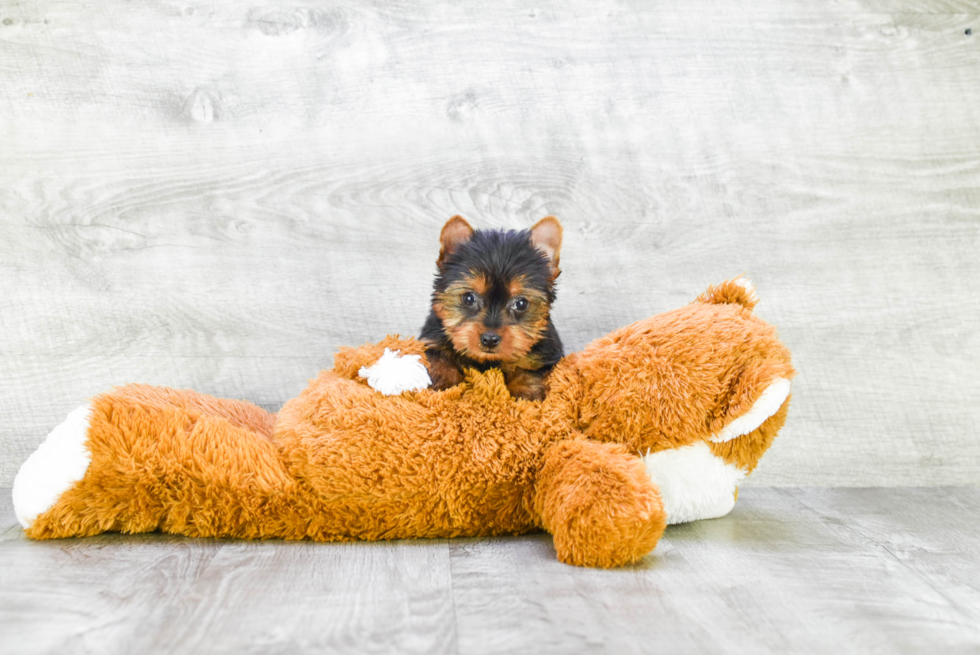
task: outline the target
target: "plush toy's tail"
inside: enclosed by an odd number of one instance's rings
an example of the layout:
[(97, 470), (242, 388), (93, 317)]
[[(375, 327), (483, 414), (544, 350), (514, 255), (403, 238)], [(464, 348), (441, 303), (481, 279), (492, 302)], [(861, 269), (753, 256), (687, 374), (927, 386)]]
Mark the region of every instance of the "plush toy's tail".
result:
[(715, 286), (711, 286), (695, 300), (699, 302), (713, 304), (738, 304), (750, 310), (754, 308), (758, 301), (753, 284), (748, 278), (738, 277)]

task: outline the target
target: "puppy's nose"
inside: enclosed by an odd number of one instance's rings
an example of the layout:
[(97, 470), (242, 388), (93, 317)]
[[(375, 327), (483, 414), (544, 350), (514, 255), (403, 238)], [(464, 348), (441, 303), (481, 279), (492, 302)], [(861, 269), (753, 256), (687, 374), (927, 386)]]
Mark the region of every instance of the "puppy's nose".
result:
[(491, 332), (486, 332), (481, 335), (480, 340), (484, 348), (490, 349), (495, 347), (501, 342), (501, 338), (498, 334)]

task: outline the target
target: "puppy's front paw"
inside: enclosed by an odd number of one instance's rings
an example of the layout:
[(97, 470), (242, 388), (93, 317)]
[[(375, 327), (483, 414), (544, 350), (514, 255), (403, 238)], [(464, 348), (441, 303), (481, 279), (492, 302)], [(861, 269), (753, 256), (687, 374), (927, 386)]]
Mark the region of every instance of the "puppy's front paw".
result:
[(412, 355), (400, 356), (398, 350), (392, 351), (386, 348), (381, 358), (370, 367), (362, 367), (359, 371), (359, 376), (367, 379), (368, 385), (384, 395), (397, 395), (403, 392), (428, 388), (431, 382), (428, 372), (419, 355)]

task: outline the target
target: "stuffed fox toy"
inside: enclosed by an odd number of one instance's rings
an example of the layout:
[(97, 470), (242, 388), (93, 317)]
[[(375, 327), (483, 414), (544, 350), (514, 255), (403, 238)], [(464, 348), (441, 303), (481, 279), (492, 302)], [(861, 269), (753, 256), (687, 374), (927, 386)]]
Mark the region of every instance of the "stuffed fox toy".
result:
[(552, 371), (548, 396), (540, 402), (512, 398), (499, 371), (470, 371), (462, 384), (442, 391), (429, 390), (422, 342), (396, 338), (337, 353), (333, 369), (323, 372), (275, 415), (244, 401), (219, 399), (193, 392), (131, 384), (105, 393), (71, 414), (20, 468), (13, 490), (15, 511), (29, 538), (44, 539), (92, 535), (108, 531), (131, 533), (160, 531), (197, 537), (310, 539), (326, 541), (518, 534), (541, 528), (551, 533), (559, 560), (580, 566), (614, 567), (638, 560), (654, 548), (666, 524), (723, 516), (733, 508), (738, 482), (753, 470), (786, 419), (793, 367), (774, 329), (751, 313), (756, 301), (750, 284), (740, 278), (709, 289), (691, 305), (621, 328), (560, 361)]

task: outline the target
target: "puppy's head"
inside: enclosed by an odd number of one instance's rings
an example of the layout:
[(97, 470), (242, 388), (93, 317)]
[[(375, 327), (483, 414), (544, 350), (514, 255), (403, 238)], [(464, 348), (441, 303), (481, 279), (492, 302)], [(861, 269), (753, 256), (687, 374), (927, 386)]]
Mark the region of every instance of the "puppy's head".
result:
[(558, 265), (562, 234), (561, 223), (552, 216), (544, 218), (528, 231), (475, 230), (459, 215), (446, 222), (440, 236), (441, 246), (433, 295), (433, 308), (456, 351), (474, 360), (486, 362), (519, 362), (545, 334), (552, 303), (555, 297), (554, 283), (560, 272)]

